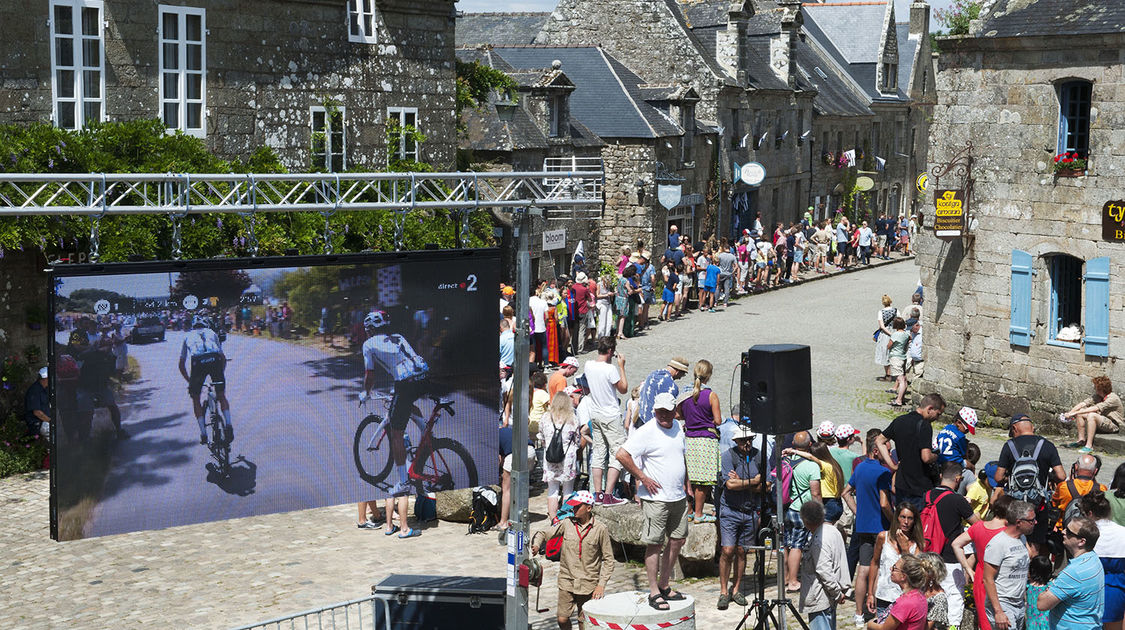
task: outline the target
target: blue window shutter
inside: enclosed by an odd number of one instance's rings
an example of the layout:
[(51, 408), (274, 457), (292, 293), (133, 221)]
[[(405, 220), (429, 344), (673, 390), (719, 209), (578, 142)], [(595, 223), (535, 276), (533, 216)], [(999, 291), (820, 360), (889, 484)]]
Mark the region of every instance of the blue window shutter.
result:
[(1032, 257), (1030, 253), (1020, 250), (1012, 250), (1011, 277), (1010, 341), (1010, 345), (1029, 347), (1033, 333), (1031, 326), (1031, 307), (1032, 285)]
[(1109, 279), (1110, 261), (1108, 257), (1094, 258), (1086, 262), (1085, 281), (1085, 335), (1084, 340), (1085, 354), (1089, 356), (1108, 357), (1109, 327)]

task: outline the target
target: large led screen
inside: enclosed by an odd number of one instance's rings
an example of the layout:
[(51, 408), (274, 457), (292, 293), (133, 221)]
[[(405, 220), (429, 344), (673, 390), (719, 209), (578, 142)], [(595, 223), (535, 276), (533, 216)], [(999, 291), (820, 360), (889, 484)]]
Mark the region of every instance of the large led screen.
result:
[(52, 434), (52, 537), (68, 540), (496, 483), (498, 443), (495, 327), (499, 260), (496, 249), (304, 258), (234, 259), (187, 262), (56, 267), (53, 273), (53, 319), (50, 380), (59, 420)]

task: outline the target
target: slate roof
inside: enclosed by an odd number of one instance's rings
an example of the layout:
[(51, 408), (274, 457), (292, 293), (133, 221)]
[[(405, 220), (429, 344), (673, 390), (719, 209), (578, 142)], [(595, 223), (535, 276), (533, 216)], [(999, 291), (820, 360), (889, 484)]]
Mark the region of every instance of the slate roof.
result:
[(805, 42), (800, 42), (797, 48), (796, 60), (800, 73), (808, 77), (817, 93), (813, 100), (813, 107), (818, 114), (826, 116), (870, 116), (874, 113), (868, 106), (868, 101), (857, 93), (857, 88), (845, 77), (841, 76), (839, 68), (821, 51)]
[(455, 45), (459, 47), (477, 46), (486, 44), (499, 45), (525, 45), (533, 43), (534, 38), (550, 16), (550, 12), (537, 12), (533, 13), (465, 13), (457, 16), (455, 28)]
[(898, 91), (893, 95), (881, 93), (877, 88), (876, 78), (880, 47), (883, 41), (883, 20), (888, 7), (887, 2), (841, 2), (803, 4), (804, 18), (803, 27), (808, 36), (844, 73), (854, 86), (862, 92), (868, 102), (906, 101), (911, 69), (920, 41), (909, 39), (909, 25), (895, 25), (895, 34), (898, 46)]
[(677, 0), (684, 17), (692, 28), (706, 27), (720, 25), (725, 27), (731, 0)]
[(810, 25), (823, 35), (822, 41), (828, 41), (844, 61), (849, 64), (878, 62), (878, 54), (884, 35), (882, 28), (887, 7), (887, 2), (850, 2), (846, 3), (820, 3), (802, 5), (805, 16), (804, 23), (807, 29)]
[(584, 125), (599, 137), (652, 138), (682, 135), (682, 130), (668, 115), (645, 101), (640, 86), (646, 84), (643, 80), (601, 49), (596, 47), (509, 46), (493, 48), (492, 55), (498, 55), (516, 69), (549, 67), (555, 58), (562, 62), (562, 71), (576, 86), (569, 99), (571, 117)]
[(1113, 33), (1118, 34), (1125, 31), (1125, 3), (1120, 0), (991, 0), (982, 12), (979, 28), (974, 28), (973, 34), (978, 37), (1061, 36)]
[[(466, 139), (469, 148), (475, 151), (504, 152), (532, 149), (547, 150), (551, 143), (523, 107), (497, 104), (494, 100), (477, 108), (466, 108), (463, 114), (466, 125)], [(464, 62), (476, 61), (506, 72), (522, 85), (531, 86), (542, 84), (544, 80), (552, 80), (565, 77), (565, 73), (551, 70), (535, 70), (517, 71), (505, 60), (485, 47), (456, 50), (457, 58)], [(570, 144), (575, 147), (603, 146), (603, 142), (582, 123), (572, 118), (570, 126)], [(510, 107), (511, 120), (502, 120), (497, 111), (504, 107)]]

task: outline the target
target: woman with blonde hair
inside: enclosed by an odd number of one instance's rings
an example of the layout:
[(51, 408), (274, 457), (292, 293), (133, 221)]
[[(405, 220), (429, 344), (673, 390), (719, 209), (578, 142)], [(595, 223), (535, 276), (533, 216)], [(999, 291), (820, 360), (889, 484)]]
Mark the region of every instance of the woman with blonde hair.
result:
[(927, 574), (926, 584), (920, 589), (927, 600), (927, 630), (948, 630), (949, 626), (948, 609), (948, 601), (944, 590), (941, 585), (947, 574), (947, 569), (943, 560), (939, 554), (931, 552), (926, 552), (918, 555)]
[(569, 496), (573, 489), (574, 481), (577, 476), (577, 454), (581, 439), (580, 432), (570, 395), (561, 390), (552, 398), (548, 409), (539, 422), (539, 435), (540, 443), (549, 446), (558, 434), (563, 448), (563, 459), (559, 462), (552, 462), (544, 458), (542, 479), (547, 485), (548, 516), (553, 524), (557, 523), (557, 512), (561, 496)]
[(929, 578), (925, 563), (915, 555), (906, 554), (897, 560), (890, 573), (892, 582), (901, 593), (890, 606), (885, 617), (871, 621), (866, 624), (866, 630), (925, 630), (927, 626), (928, 603), (922, 591)]
[(873, 335), (875, 343), (875, 363), (884, 368), (885, 374), (877, 379), (881, 381), (891, 381), (895, 379), (890, 374), (890, 362), (889, 349), (887, 345), (887, 339), (892, 333), (891, 324), (898, 313), (897, 309), (892, 306), (892, 300), (889, 295), (883, 294), (882, 299), (882, 308), (877, 315), (877, 327)]
[(691, 485), (694, 500), (693, 512), (688, 519), (698, 523), (711, 523), (716, 521), (714, 515), (703, 515), (703, 503), (716, 483), (719, 469), (719, 427), (723, 422), (718, 395), (706, 386), (712, 375), (713, 367), (709, 361), (700, 359), (693, 368), (694, 382), (691, 394), (678, 403), (685, 422), (687, 475)]

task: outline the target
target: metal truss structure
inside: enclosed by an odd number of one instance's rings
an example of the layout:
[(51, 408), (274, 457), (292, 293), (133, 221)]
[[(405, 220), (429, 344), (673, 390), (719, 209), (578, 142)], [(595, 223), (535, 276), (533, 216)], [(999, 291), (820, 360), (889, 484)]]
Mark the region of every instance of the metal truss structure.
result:
[(404, 212), (423, 209), (455, 210), (536, 208), (565, 210), (589, 217), (599, 216), (604, 206), (604, 171), (600, 169), (587, 171), (406, 173), (240, 174), (0, 174), (0, 216), (84, 214), (94, 216), (133, 214), (165, 214), (232, 213), (385, 210)]

